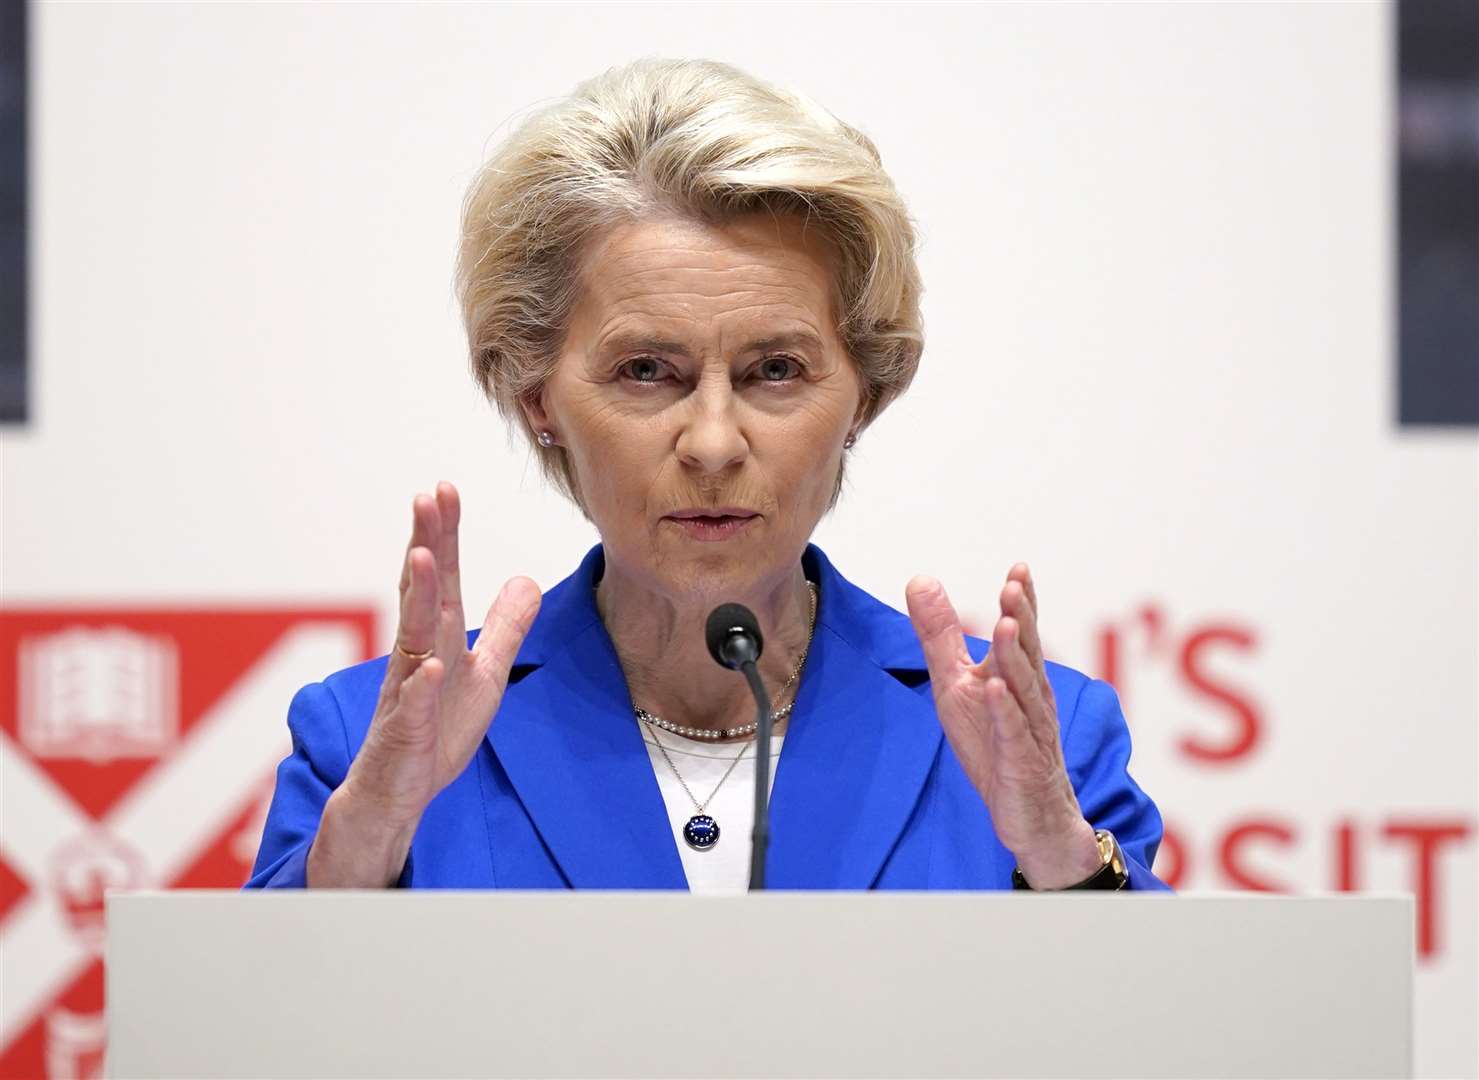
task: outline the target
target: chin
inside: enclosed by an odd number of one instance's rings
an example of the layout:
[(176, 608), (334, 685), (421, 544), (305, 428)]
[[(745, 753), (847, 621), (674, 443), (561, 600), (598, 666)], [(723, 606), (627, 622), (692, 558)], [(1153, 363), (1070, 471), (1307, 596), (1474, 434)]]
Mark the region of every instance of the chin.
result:
[(790, 544), (756, 543), (752, 537), (741, 542), (723, 544), (683, 542), (673, 545), (666, 545), (656, 569), (664, 584), (676, 594), (701, 597), (716, 604), (731, 601), (759, 600), (762, 593), (773, 587), (790, 572), (799, 556), (799, 550), (792, 556)]
[(667, 584), (677, 592), (704, 597), (717, 603), (740, 598), (749, 594), (766, 576), (766, 571), (772, 568), (761, 565), (758, 560), (759, 552), (720, 552), (705, 551), (692, 553), (679, 560), (666, 560), (660, 570)]

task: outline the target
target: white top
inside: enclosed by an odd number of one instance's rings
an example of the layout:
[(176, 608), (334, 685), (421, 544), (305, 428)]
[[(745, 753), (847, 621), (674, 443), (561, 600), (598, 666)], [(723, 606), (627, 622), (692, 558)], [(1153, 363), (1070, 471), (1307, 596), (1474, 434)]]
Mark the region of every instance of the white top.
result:
[[(697, 894), (738, 894), (748, 890), (753, 820), (755, 770), (753, 738), (743, 743), (692, 740), (642, 723), (640, 727), (660, 787), (691, 892)], [(700, 803), (707, 801), (703, 812), (717, 821), (721, 833), (715, 846), (703, 851), (692, 848), (683, 837), (683, 827), (699, 811), (674, 773), (674, 766)], [(783, 736), (776, 734), (771, 739), (771, 787), (783, 743)], [(670, 766), (653, 737), (660, 739), (674, 763)], [(715, 787), (738, 756), (740, 760), (715, 793)]]

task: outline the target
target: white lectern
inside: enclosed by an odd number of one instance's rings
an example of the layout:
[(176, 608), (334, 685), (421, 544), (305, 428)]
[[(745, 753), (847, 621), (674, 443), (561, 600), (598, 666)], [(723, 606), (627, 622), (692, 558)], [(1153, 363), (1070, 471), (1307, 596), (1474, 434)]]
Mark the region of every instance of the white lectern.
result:
[(1412, 907), (1410, 898), (983, 894), (781, 893), (715, 899), (670, 893), (175, 892), (109, 896), (107, 953), (108, 1071), (114, 1077), (709, 1077), (713, 1076), (860, 1077), (1371, 1077), (1411, 1075)]

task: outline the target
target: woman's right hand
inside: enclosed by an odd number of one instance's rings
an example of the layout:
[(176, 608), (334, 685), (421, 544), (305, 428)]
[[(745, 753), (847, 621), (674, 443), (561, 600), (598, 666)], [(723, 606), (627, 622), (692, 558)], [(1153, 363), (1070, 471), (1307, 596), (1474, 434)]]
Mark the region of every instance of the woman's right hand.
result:
[(429, 802), (468, 766), (498, 708), (513, 661), (539, 610), (541, 595), (536, 584), (524, 576), (509, 579), (490, 608), (474, 647), (468, 649), (461, 597), (458, 551), (459, 496), (453, 484), (442, 482), (433, 497), (419, 494), (413, 504), (414, 524), (401, 575), (399, 628), (368, 734), (344, 781), (329, 799), (307, 861), (309, 887), (384, 887), (398, 879), (420, 818)]

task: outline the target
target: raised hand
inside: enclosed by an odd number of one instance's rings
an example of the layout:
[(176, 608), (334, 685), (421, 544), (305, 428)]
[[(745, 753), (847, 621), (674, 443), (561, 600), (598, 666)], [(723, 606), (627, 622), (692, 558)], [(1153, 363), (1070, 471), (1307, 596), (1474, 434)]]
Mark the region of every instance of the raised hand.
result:
[(331, 796), (308, 862), (309, 885), (386, 885), (398, 877), (420, 817), (431, 800), (467, 767), (500, 703), (515, 656), (539, 609), (541, 593), (530, 579), (516, 576), (505, 584), (489, 610), (474, 648), (468, 649), (461, 595), (458, 544), (460, 500), (453, 484), (439, 483), (435, 496), (418, 495), (413, 504), (413, 527), (401, 574), (399, 627), (368, 734), (343, 783)]
[(1028, 566), (1019, 563), (1011, 569), (1000, 595), (1001, 612), (986, 659), (976, 664), (967, 652), (958, 616), (941, 583), (928, 577), (915, 577), (905, 590), (910, 617), (923, 648), (939, 719), (955, 754), (988, 807), (997, 836), (1014, 855), (1025, 879), (1036, 889), (1066, 888), (1093, 875), (1101, 863), (1093, 829), (1083, 817), (1064, 764), (1053, 692), (1046, 673), (1037, 626), (1037, 598)]

